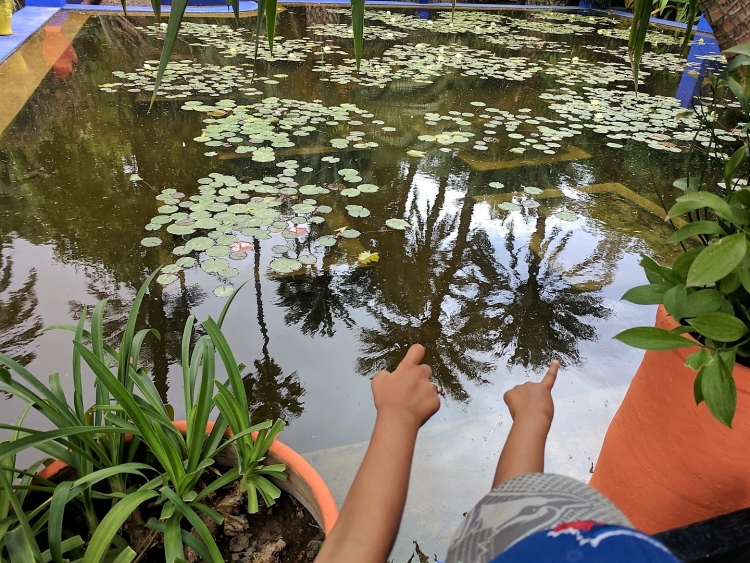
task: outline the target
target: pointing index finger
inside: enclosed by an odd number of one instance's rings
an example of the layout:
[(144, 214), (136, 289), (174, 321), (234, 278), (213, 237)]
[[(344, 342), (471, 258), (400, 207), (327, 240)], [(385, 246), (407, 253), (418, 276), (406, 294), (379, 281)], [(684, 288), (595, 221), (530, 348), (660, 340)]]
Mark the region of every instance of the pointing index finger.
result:
[(413, 344), (409, 349), (400, 363), (400, 365), (408, 366), (409, 365), (419, 365), (425, 354), (425, 347), (419, 344)]
[(552, 389), (555, 383), (557, 376), (559, 367), (559, 363), (557, 360), (553, 360), (550, 365), (546, 373), (541, 382), (541, 384), (548, 388), (550, 390)]

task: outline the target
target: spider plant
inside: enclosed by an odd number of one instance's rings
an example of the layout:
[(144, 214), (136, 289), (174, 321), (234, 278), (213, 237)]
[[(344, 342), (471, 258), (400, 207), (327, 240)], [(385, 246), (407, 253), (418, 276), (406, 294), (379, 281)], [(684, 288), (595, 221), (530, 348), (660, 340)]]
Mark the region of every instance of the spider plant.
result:
[[(79, 515), (87, 530), (87, 542), (81, 563), (128, 563), (139, 555), (118, 533), (127, 520), (143, 523), (141, 508), (146, 502), (161, 509), (159, 518), (152, 518), (143, 525), (163, 534), (166, 562), (183, 561), (185, 544), (207, 562), (223, 563), (223, 558), (201, 514), (220, 524), (222, 516), (204, 503), (209, 494), (237, 479), (248, 493), (249, 511), (258, 511), (258, 493), (270, 506), (281, 492), (268, 478), (285, 479), (284, 464), (263, 465), (266, 452), (284, 425), (281, 421), (251, 425), (247, 398), (239, 375), (240, 369), (220, 328), (233, 298), (229, 299), (216, 322), (210, 317), (202, 323), (206, 332), (190, 351), (195, 322), (193, 315), (185, 322), (182, 345), (182, 371), (187, 430), (184, 435), (173, 426), (173, 409), (161, 398), (147, 370), (139, 364), (141, 346), (148, 335), (161, 336), (154, 329), (135, 330), (139, 308), (155, 271), (138, 290), (117, 351), (103, 340), (104, 299), (92, 311), (90, 328), (85, 327), (87, 312), (85, 308), (77, 325), (50, 327), (73, 332), (73, 392), (71, 405), (55, 373), (47, 385), (6, 355), (0, 354), (2, 389), (27, 402), (56, 428), (44, 433), (18, 425), (0, 425), (15, 432), (18, 439), (0, 446), (0, 501), (6, 509), (0, 515), (0, 551), (0, 562), (64, 562), (64, 552), (79, 549), (85, 540), (69, 531), (64, 524), (72, 514)], [(76, 479), (54, 483), (35, 475), (36, 466), (22, 472), (15, 469), (15, 454), (32, 447), (69, 465)], [(218, 454), (231, 445), (237, 449), (238, 465), (222, 474), (214, 470), (212, 479), (204, 479)], [(83, 405), (83, 361), (95, 375), (96, 402), (86, 410)], [(23, 506), (28, 489), (48, 496), (38, 507)], [(216, 382), (216, 351), (229, 377), (225, 383)], [(219, 411), (211, 432), (206, 432), (210, 417)], [(197, 532), (197, 537), (183, 528), (184, 520)], [(51, 547), (42, 553), (39, 541)]]

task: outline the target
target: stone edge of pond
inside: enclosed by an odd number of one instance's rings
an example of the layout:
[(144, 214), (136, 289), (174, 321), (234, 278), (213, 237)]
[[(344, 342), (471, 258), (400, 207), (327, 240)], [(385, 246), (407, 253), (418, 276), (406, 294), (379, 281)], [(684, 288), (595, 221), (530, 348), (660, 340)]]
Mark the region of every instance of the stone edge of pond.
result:
[(13, 14), (12, 22), (13, 34), (8, 36), (0, 36), (0, 65), (29, 38), (42, 27), (60, 11), (60, 6), (54, 7), (30, 6), (26, 6)]

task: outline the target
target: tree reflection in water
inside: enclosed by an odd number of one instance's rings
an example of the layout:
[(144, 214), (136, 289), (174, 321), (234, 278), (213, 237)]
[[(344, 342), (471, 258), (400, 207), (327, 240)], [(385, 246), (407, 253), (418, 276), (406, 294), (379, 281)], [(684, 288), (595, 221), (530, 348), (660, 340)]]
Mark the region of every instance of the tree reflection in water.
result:
[(0, 245), (0, 343), (3, 352), (22, 365), (26, 365), (37, 357), (35, 352), (30, 349), (30, 345), (40, 333), (43, 327), (42, 321), (36, 312), (38, 301), (35, 289), (37, 278), (36, 270), (32, 269), (23, 285), (14, 291), (8, 293), (6, 299), (3, 295), (8, 291), (12, 281), (13, 260), (9, 255), (4, 257), (3, 252), (7, 247)]
[(268, 328), (266, 323), (262, 295), (262, 287), (260, 271), (260, 243), (254, 239), (255, 252), (254, 273), (258, 324), (263, 341), (262, 352), (262, 358), (254, 361), (252, 367), (243, 377), (245, 388), (250, 406), (251, 418), (253, 423), (280, 418), (288, 423), (294, 418), (299, 417), (304, 410), (304, 404), (300, 400), (305, 391), (300, 382), (296, 371), (286, 375), (276, 361), (270, 356), (269, 347), (270, 340)]
[[(419, 342), (427, 346), (426, 362), (432, 365), (435, 378), (453, 399), (466, 403), (470, 398), (465, 386), (467, 379), (477, 385), (488, 384), (500, 366), (511, 364), (538, 371), (555, 358), (568, 365), (581, 362), (580, 342), (596, 340), (597, 336), (593, 322), (610, 314), (599, 291), (609, 280), (620, 253), (597, 247), (592, 255), (566, 271), (559, 260), (572, 239), (570, 233), (562, 233), (544, 213), (527, 212), (524, 231), (534, 228), (531, 238), (518, 239), (513, 221), (507, 217), (500, 223), (504, 236), (492, 238), (482, 226), (473, 225), (476, 184), (466, 175), (434, 174), (441, 179), (430, 199), (419, 192), (418, 183), (413, 186), (404, 209), (412, 228), (403, 237), (384, 238), (378, 249), (385, 260), (373, 267), (358, 267), (343, 275), (294, 276), (279, 281), (277, 305), (286, 308), (285, 320), (288, 325), (301, 324), (302, 333), (333, 337), (337, 320), (352, 328), (352, 308), (365, 308), (376, 326), (358, 328), (361, 350), (356, 369), (363, 377), (396, 366), (410, 343)], [(595, 266), (602, 270), (597, 277), (601, 282), (575, 283)], [(385, 268), (384, 263), (399, 264), (398, 268)]]

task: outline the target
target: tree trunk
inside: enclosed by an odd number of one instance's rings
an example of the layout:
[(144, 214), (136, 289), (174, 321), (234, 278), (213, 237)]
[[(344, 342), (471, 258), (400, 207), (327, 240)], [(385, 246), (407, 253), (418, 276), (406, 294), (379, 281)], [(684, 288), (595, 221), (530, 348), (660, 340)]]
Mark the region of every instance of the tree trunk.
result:
[(699, 5), (706, 19), (713, 29), (715, 37), (721, 50), (724, 51), (739, 44), (750, 41), (750, 1), (746, 0), (699, 0)]

